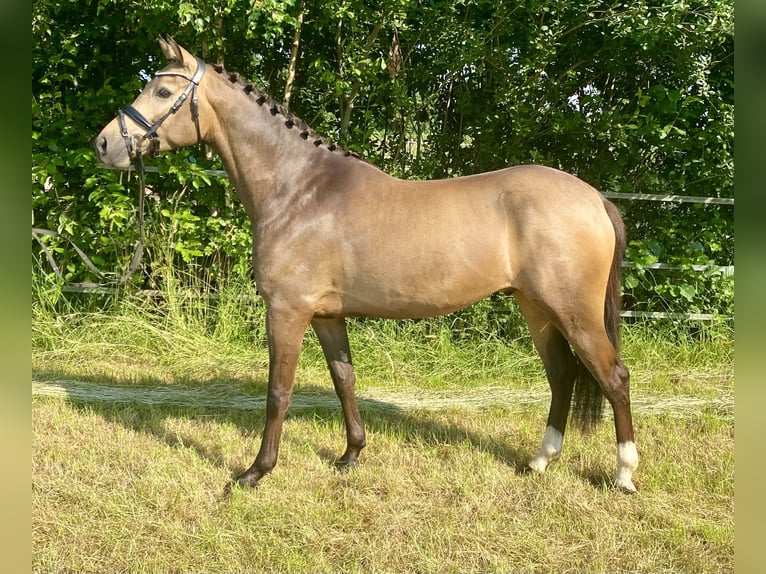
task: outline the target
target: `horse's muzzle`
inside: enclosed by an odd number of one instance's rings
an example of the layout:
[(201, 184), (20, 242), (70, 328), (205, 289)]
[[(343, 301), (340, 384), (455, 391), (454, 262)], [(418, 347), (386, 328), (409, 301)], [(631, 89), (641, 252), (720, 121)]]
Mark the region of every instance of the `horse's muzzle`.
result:
[(96, 155), (99, 162), (108, 166), (118, 168), (126, 168), (130, 166), (130, 158), (121, 138), (117, 144), (102, 132), (95, 139), (93, 143)]

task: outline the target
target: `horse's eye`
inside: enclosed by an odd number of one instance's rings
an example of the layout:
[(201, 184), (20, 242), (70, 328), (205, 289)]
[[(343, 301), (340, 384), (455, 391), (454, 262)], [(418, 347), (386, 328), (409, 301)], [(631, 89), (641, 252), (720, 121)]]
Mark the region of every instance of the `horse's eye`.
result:
[(159, 97), (164, 98), (169, 98), (171, 95), (171, 91), (166, 88), (162, 88), (158, 89), (157, 94)]

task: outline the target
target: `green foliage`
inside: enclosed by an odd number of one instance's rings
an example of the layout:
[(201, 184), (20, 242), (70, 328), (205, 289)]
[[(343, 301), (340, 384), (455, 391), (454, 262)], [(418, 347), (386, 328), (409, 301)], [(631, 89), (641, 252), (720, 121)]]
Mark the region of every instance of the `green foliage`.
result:
[[(138, 92), (148, 74), (162, 65), (156, 36), (171, 35), (207, 60), (221, 62), (255, 81), (279, 99), (285, 91), (295, 30), (301, 30), (290, 108), (318, 130), (392, 173), (409, 178), (449, 177), (534, 161), (573, 172), (603, 191), (733, 197), (733, 6), (725, 0), (643, 0), (607, 3), (590, 0), (532, 0), (528, 2), (449, 0), (415, 3), (391, 0), (376, 4), (354, 0), (236, 0), (191, 2), (99, 0), (71, 3), (58, 0), (38, 0), (33, 4), (32, 105), (32, 206), (36, 225), (70, 233), (97, 263), (109, 269), (125, 266), (136, 237), (135, 179), (97, 167), (90, 143), (103, 125)], [(733, 301), (733, 207), (616, 200), (626, 219), (631, 242), (628, 257), (636, 266), (625, 270), (625, 302), (629, 308), (731, 314)], [(168, 246), (174, 263), (216, 277), (248, 268), (250, 253), (249, 224), (226, 179), (206, 176), (202, 170), (222, 167), (202, 149), (189, 149), (154, 160), (161, 173), (148, 175), (151, 249), (138, 285), (153, 285), (163, 280), (151, 271)], [(64, 246), (52, 241), (72, 281), (91, 278)], [(491, 312), (478, 308), (472, 318), (491, 322)], [(645, 269), (658, 261), (681, 269)]]

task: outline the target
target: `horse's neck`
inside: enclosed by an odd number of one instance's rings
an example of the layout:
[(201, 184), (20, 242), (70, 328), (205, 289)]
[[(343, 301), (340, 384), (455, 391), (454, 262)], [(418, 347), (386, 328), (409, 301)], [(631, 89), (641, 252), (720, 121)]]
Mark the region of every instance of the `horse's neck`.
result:
[(308, 181), (314, 179), (318, 171), (329, 169), (338, 161), (356, 162), (353, 158), (343, 157), (342, 152), (330, 151), (325, 142), (315, 145), (319, 137), (312, 131), (308, 137), (302, 137), (300, 133), (306, 131), (296, 123), (290, 127), (290, 117), (279, 111), (275, 112), (272, 103), (267, 101), (259, 104), (255, 96), (245, 93), (240, 85), (231, 85), (224, 77), (217, 82), (208, 97), (214, 112), (214, 121), (208, 135), (209, 142), (221, 158), (225, 168), (250, 216), (253, 221), (269, 216), (264, 211), (292, 200), (291, 195), (305, 193)]
[(271, 141), (270, 134), (263, 112), (268, 113), (233, 86), (218, 86), (209, 94), (208, 99), (213, 111), (206, 140), (219, 155), (229, 177), (247, 208), (255, 198), (245, 199), (245, 189), (250, 196), (268, 185), (274, 179), (276, 160), (279, 146), (277, 141)]

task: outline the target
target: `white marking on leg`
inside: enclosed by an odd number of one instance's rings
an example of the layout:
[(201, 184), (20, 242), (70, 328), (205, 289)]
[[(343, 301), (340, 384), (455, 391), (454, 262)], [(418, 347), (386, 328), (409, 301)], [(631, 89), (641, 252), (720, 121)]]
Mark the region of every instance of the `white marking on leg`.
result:
[(632, 481), (633, 472), (638, 468), (639, 459), (636, 447), (632, 440), (624, 443), (618, 443), (617, 448), (617, 474), (615, 480), (615, 487), (633, 493), (637, 491)]
[(541, 448), (528, 464), (531, 469), (540, 473), (544, 472), (550, 463), (559, 459), (562, 450), (563, 442), (563, 434), (552, 426), (547, 426), (542, 442)]

